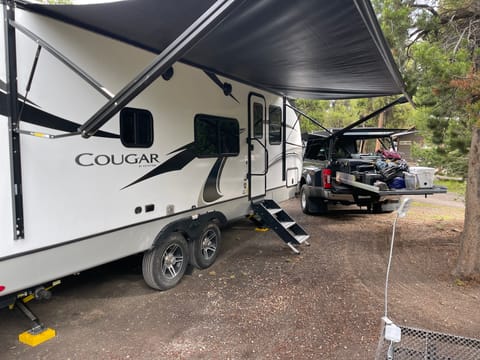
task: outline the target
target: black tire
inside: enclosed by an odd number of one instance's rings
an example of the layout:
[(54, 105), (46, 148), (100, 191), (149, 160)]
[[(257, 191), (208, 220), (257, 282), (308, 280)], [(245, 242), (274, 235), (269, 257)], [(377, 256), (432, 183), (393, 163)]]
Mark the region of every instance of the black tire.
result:
[(300, 200), (302, 211), (306, 214), (312, 215), (310, 214), (324, 215), (328, 213), (328, 202), (321, 198), (312, 198), (310, 195), (309, 189), (307, 185), (303, 185), (300, 192)]
[(372, 207), (372, 213), (378, 214), (383, 213), (391, 213), (395, 210), (384, 210), (382, 203), (374, 203)]
[(318, 200), (316, 203), (317, 208), (317, 212), (315, 212), (319, 215), (327, 215), (328, 213), (328, 201), (322, 199), (318, 199)]
[(204, 269), (210, 267), (215, 261), (218, 255), (220, 247), (221, 241), (221, 233), (219, 227), (214, 223), (210, 223), (205, 226), (198, 238), (193, 240), (190, 244), (191, 252), (191, 264), (200, 269)]
[(167, 290), (177, 285), (182, 278), (188, 265), (189, 251), (187, 243), (184, 237), (178, 233), (171, 233), (168, 237), (161, 242), (158, 246), (145, 252), (143, 257), (142, 268), (143, 276), (146, 283), (151, 287), (158, 290)]
[(302, 212), (309, 215), (312, 214), (311, 210), (311, 201), (308, 188), (306, 184), (305, 184), (301, 186), (300, 195), (300, 201)]
[(382, 211), (382, 207), (381, 203), (373, 203), (372, 206), (372, 213), (381, 213)]

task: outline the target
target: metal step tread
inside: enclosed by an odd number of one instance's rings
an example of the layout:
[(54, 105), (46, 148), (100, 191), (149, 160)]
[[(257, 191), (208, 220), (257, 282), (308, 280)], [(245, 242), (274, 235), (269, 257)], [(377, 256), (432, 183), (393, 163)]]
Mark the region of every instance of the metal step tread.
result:
[(281, 225), (286, 229), (290, 228), (291, 227), (297, 223), (294, 221), (287, 221), (285, 222), (280, 222)]
[(294, 237), (298, 243), (302, 243), (306, 241), (310, 238), (310, 235), (298, 235), (294, 236)]
[(278, 213), (283, 211), (283, 209), (279, 208), (266, 208), (266, 209), (270, 214), (274, 215)]

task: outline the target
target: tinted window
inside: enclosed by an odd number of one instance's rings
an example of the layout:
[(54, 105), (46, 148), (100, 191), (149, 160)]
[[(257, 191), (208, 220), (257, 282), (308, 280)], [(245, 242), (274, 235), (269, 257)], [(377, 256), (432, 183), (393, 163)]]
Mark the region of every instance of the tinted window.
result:
[(254, 103), (253, 108), (253, 136), (256, 138), (263, 138), (263, 133), (264, 113), (264, 108), (262, 104), (258, 103)]
[(269, 143), (274, 145), (281, 143), (282, 135), (282, 111), (280, 107), (276, 106), (269, 106)]
[(313, 139), (309, 139), (306, 148), (305, 152), (304, 157), (308, 159), (325, 160), (327, 159), (328, 153), (328, 140), (316, 138), (311, 138)]
[(237, 119), (226, 118), (208, 115), (197, 115), (194, 120), (195, 146), (197, 156), (202, 157), (236, 156), (239, 152), (239, 125)]
[(127, 147), (134, 147), (145, 148), (150, 147), (153, 143), (153, 118), (151, 113), (147, 110), (130, 108), (123, 108), (120, 113), (120, 136), (122, 144)]

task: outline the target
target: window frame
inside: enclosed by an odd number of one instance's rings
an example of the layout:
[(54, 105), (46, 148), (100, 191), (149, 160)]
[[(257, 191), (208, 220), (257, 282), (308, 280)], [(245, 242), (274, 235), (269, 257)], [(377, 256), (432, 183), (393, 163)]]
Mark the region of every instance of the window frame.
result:
[[(264, 120), (265, 115), (265, 111), (264, 104), (263, 104), (259, 102), (254, 102), (253, 105), (253, 115), (252, 113), (253, 119), (253, 137), (257, 139), (264, 139), (265, 131), (264, 126), (265, 118)], [(260, 126), (258, 128), (255, 116), (257, 112), (259, 108), (260, 109), (261, 119), (260, 123), (259, 121)], [(261, 129), (261, 133), (257, 135), (257, 129)]]
[[(281, 107), (276, 105), (269, 105), (269, 109), (268, 134), (268, 140), (270, 145), (281, 145), (282, 143), (282, 134), (283, 136), (282, 125), (283, 115)], [(279, 112), (280, 116), (278, 125), (279, 127), (278, 134), (279, 132), (279, 140), (277, 141), (272, 142), (272, 119), (271, 115), (273, 109)]]
[[(238, 119), (226, 117), (207, 114), (197, 114), (194, 118), (194, 147), (196, 156), (200, 158), (207, 158), (230, 157), (234, 157), (240, 155), (240, 127)], [(207, 154), (203, 153), (199, 151), (198, 142), (199, 137), (198, 135), (199, 127), (198, 123), (203, 120), (207, 120), (211, 121), (214, 120), (216, 125), (216, 152)], [(229, 122), (233, 122), (235, 126), (235, 136), (237, 141), (235, 145), (235, 152), (226, 152), (222, 151), (222, 145), (220, 139), (222, 138), (221, 134), (222, 128), (222, 121), (225, 123)]]
[[(154, 141), (154, 136), (153, 115), (149, 110), (129, 107), (125, 107), (120, 111), (119, 118), (120, 138), (122, 145), (128, 148), (149, 148), (153, 145)], [(125, 129), (124, 118), (126, 112), (133, 112), (134, 116), (133, 121), (134, 131), (136, 131), (137, 114), (147, 117), (148, 121), (148, 129), (147, 129), (149, 136), (148, 142), (140, 143), (141, 144), (136, 143), (136, 133), (134, 133), (134, 142), (127, 142), (124, 136), (127, 130)]]

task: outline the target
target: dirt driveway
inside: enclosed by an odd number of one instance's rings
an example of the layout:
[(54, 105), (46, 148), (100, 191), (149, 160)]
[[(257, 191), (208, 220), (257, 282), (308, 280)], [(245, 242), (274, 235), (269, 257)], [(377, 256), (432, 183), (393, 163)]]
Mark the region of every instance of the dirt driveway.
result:
[[(380, 331), (380, 318), (383, 314), (383, 291), (388, 248), (394, 214), (371, 215), (361, 211), (339, 211), (327, 217), (307, 216), (301, 213), (298, 201), (294, 199), (282, 204), (311, 234), (311, 246), (302, 248), (301, 255), (295, 255), (271, 232), (255, 232), (247, 220), (238, 221), (223, 232), (224, 242), (220, 257), (210, 269), (192, 272), (174, 289), (163, 293), (150, 290), (143, 282), (139, 265), (141, 258), (133, 257), (65, 279), (49, 302), (31, 304), (32, 308), (43, 321), (59, 333), (56, 338), (33, 349), (18, 343), (16, 336), (30, 325), (17, 311), (0, 310), (0, 352), (3, 359), (373, 359)], [(472, 337), (480, 337), (480, 285), (457, 283), (450, 275), (458, 250), (458, 236), (462, 228), (464, 210), (462, 203), (441, 195), (414, 203), (407, 217), (399, 221), (390, 282), (390, 317), (399, 324)]]

